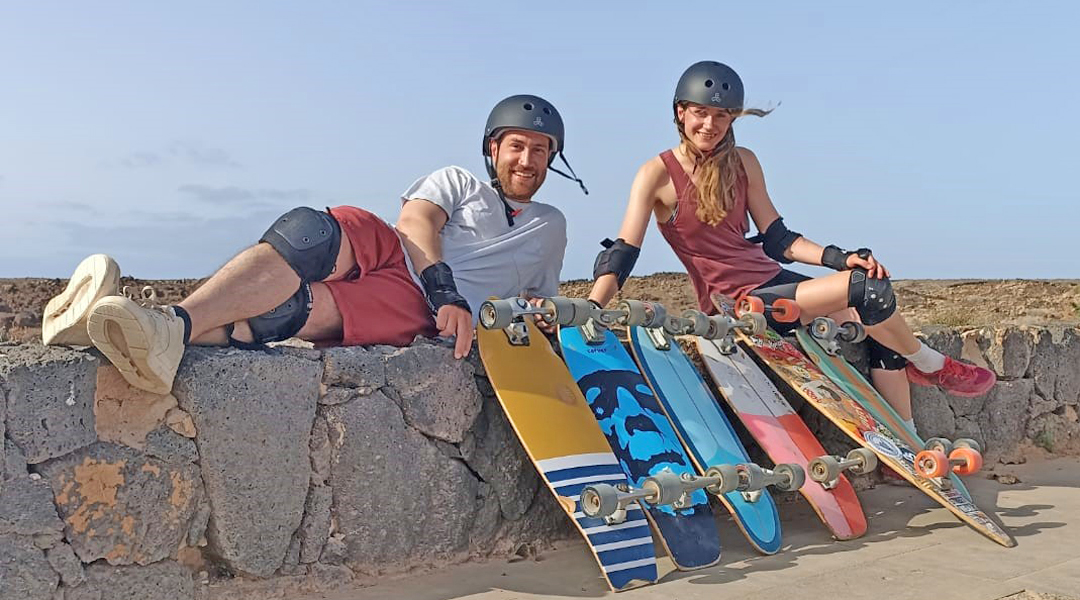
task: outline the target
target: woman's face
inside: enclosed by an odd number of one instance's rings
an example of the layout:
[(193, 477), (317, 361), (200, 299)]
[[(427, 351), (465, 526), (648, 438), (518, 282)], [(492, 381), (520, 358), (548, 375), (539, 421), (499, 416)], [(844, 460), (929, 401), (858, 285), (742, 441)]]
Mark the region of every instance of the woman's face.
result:
[(733, 120), (733, 116), (728, 110), (724, 109), (691, 103), (677, 107), (677, 117), (683, 125), (683, 132), (693, 145), (704, 154), (711, 152), (717, 146), (727, 133)]

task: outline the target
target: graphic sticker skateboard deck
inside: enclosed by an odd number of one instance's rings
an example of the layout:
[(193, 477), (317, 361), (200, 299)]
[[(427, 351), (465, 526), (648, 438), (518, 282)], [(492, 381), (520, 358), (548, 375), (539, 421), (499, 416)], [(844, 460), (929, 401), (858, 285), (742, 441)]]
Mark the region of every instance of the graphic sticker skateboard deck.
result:
[[(773, 461), (777, 463), (786, 462), (798, 464), (808, 471), (811, 460), (828, 454), (791, 406), (752, 359), (737, 345), (729, 349), (730, 354), (725, 354), (713, 340), (697, 337), (695, 341), (709, 373), (724, 399)], [(847, 478), (840, 474), (827, 489), (827, 483), (808, 480), (800, 491), (837, 540), (856, 539), (865, 534), (867, 527), (865, 515), (853, 488)]]
[[(983, 535), (1004, 546), (1013, 547), (1016, 542), (1001, 526), (980, 509), (947, 479), (927, 478), (918, 474), (915, 469), (916, 452), (888, 428), (881, 424), (851, 396), (837, 386), (793, 345), (771, 330), (762, 335), (748, 336), (740, 332), (736, 335), (781, 378), (856, 442), (873, 451), (881, 461)], [(721, 296), (713, 296), (712, 301), (722, 313), (730, 312), (734, 304), (731, 299)]]
[[(804, 352), (821, 371), (871, 413), (878, 422), (886, 426), (912, 449), (922, 449), (926, 441), (909, 428), (888, 402), (884, 400), (870, 382), (842, 356), (829, 354), (805, 326), (796, 331), (797, 339)], [(949, 474), (954, 486), (970, 500), (970, 494), (958, 475)]]
[[(699, 471), (703, 473), (711, 466), (724, 464), (735, 465), (751, 462), (735, 432), (692, 363), (675, 340), (670, 338), (660, 329), (647, 330), (642, 327), (630, 327), (631, 348), (643, 374), (658, 398)], [(732, 491), (717, 496), (733, 515), (738, 525), (752, 545), (761, 552), (772, 555), (781, 547), (781, 530), (776, 504), (767, 488), (753, 492)], [(663, 340), (659, 348), (653, 340)]]
[(543, 334), (531, 322), (514, 324), (523, 334), (524, 343), (512, 344), (506, 330), (478, 328), (477, 335), (480, 356), (499, 401), (528, 456), (536, 466), (545, 484), (556, 496), (586, 540), (611, 588), (618, 591), (657, 581), (657, 572), (652, 535), (644, 512), (637, 503), (626, 506), (624, 522), (610, 525), (603, 519), (584, 516), (579, 496), (583, 487), (596, 484), (625, 485), (628, 481), (620, 462), (614, 454), (576, 383)]
[[(641, 487), (647, 477), (666, 471), (681, 475), (694, 475), (695, 471), (667, 417), (630, 356), (612, 332), (603, 330), (600, 343), (588, 343), (579, 327), (561, 326), (558, 331), (563, 357), (624, 471), (633, 486)], [(689, 494), (689, 505), (679, 509), (669, 504), (646, 508), (646, 515), (654, 524), (675, 565), (684, 570), (707, 567), (719, 562), (721, 548), (717, 526), (705, 492), (699, 489)]]

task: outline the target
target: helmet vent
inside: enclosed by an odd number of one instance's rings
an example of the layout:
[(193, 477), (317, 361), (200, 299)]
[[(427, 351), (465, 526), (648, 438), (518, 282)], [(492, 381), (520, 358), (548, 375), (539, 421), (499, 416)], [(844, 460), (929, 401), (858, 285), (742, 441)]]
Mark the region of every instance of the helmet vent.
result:
[(526, 103), (522, 106), (525, 110), (529, 111), (533, 110), (533, 104), (531, 103)]
[(730, 89), (730, 84), (726, 82), (724, 82), (721, 87), (726, 91)]
[(706, 79), (708, 80), (705, 80), (704, 84), (706, 88), (711, 88), (713, 85), (714, 81), (710, 79)]
[(543, 108), (543, 113), (550, 116), (551, 112), (550, 108), (546, 107)]

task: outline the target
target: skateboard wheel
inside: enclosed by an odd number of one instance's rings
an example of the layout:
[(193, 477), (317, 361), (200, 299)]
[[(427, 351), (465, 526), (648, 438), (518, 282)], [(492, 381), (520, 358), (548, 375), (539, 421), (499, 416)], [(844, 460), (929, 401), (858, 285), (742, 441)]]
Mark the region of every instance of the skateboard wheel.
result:
[(713, 326), (708, 316), (701, 312), (696, 310), (687, 310), (682, 314), (682, 318), (690, 322), (689, 335), (706, 336)]
[(735, 310), (736, 317), (741, 317), (747, 313), (759, 313), (763, 314), (765, 309), (764, 301), (760, 297), (747, 295), (749, 296), (744, 296), (736, 303)]
[(950, 440), (940, 437), (933, 437), (925, 441), (924, 446), (924, 450), (935, 450), (940, 452), (944, 455), (948, 455), (952, 450), (954, 446)]
[(597, 484), (583, 488), (580, 498), (582, 510), (586, 516), (594, 518), (602, 518), (613, 514), (619, 509), (619, 494), (616, 488), (608, 484)]
[(653, 302), (646, 303), (647, 311), (647, 316), (646, 321), (642, 326), (649, 328), (662, 327), (666, 324), (667, 318), (667, 309), (661, 304)]
[(745, 313), (739, 318), (743, 323), (743, 331), (748, 335), (754, 336), (763, 334), (767, 330), (768, 324), (766, 318), (762, 313), (754, 312)]
[(598, 309), (586, 299), (574, 298), (569, 300), (573, 310), (570, 311), (570, 316), (565, 319), (565, 322), (560, 321), (559, 325), (577, 326), (581, 326), (585, 325), (593, 314)]
[(860, 322), (849, 321), (840, 325), (840, 331), (838, 337), (843, 341), (850, 343), (860, 343), (865, 340), (867, 336), (865, 328)]
[(740, 487), (740, 491), (756, 491), (764, 488), (766, 484), (766, 478), (763, 469), (759, 466), (753, 463), (738, 465), (741, 477), (746, 479)]
[(738, 470), (735, 465), (723, 464), (724, 465), (713, 466), (707, 469), (704, 477), (715, 478), (719, 480), (716, 484), (711, 485), (706, 488), (707, 491), (715, 495), (720, 495), (738, 490), (740, 478)]
[(953, 448), (969, 448), (973, 449), (981, 454), (981, 446), (976, 440), (969, 438), (958, 438), (953, 444)]
[(825, 317), (817, 317), (811, 322), (810, 329), (811, 336), (818, 340), (827, 341), (834, 339), (838, 332), (837, 324), (831, 318)]
[(839, 477), (841, 470), (839, 462), (835, 457), (826, 455), (811, 460), (808, 464), (809, 475), (812, 480), (819, 483), (825, 483), (836, 480)]
[(631, 326), (643, 326), (648, 320), (648, 310), (645, 303), (637, 300), (621, 300), (617, 306), (617, 310), (621, 311), (625, 314), (620, 319), (622, 325)]
[(676, 503), (684, 494), (684, 482), (678, 474), (668, 470), (658, 472), (651, 476), (646, 478), (642, 483), (642, 488), (652, 493), (654, 497), (651, 503), (657, 505), (666, 505)]
[(923, 450), (917, 454), (914, 463), (915, 471), (920, 475), (927, 478), (936, 478), (946, 476), (949, 472), (950, 464), (946, 455), (938, 450)]
[(512, 323), (514, 316), (514, 305), (510, 300), (504, 299), (488, 300), (483, 302), (480, 308), (479, 315), (479, 323), (486, 329), (503, 329), (507, 327)]
[(949, 455), (950, 462), (960, 460), (962, 464), (953, 465), (952, 470), (959, 475), (970, 475), (976, 473), (981, 469), (983, 462), (981, 453), (974, 449), (969, 447), (956, 447)]
[(773, 470), (774, 474), (785, 477), (785, 481), (773, 485), (777, 490), (786, 492), (791, 491), (795, 491), (801, 488), (805, 482), (806, 477), (804, 471), (800, 465), (784, 463), (776, 466)]
[(860, 464), (850, 468), (850, 472), (855, 475), (861, 475), (869, 473), (878, 467), (878, 457), (874, 452), (866, 448), (857, 448), (850, 451), (847, 456), (847, 460), (852, 461), (859, 461)]
[(566, 325), (574, 319), (575, 307), (571, 299), (563, 296), (554, 296), (543, 300), (541, 307), (547, 312), (543, 316), (543, 320), (550, 324), (555, 324)]
[(799, 317), (800, 313), (799, 307), (795, 301), (787, 298), (779, 298), (774, 301), (772, 305), (774, 319), (779, 322), (788, 323), (796, 321)]

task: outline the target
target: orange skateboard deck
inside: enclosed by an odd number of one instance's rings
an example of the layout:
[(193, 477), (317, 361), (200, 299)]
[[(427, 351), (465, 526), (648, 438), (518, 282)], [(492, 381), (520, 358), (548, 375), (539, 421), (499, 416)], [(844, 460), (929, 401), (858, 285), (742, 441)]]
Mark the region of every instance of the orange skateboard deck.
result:
[[(768, 367), (853, 440), (874, 452), (881, 461), (981, 534), (1006, 547), (1015, 546), (1016, 542), (997, 522), (981, 510), (947, 479), (923, 477), (916, 472), (914, 461), (917, 453), (899, 436), (880, 422), (856, 400), (836, 385), (796, 347), (770, 329), (763, 335), (749, 336), (737, 331), (737, 338), (754, 352)], [(715, 294), (711, 299), (721, 313), (732, 314), (735, 304), (733, 299)]]

